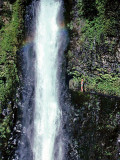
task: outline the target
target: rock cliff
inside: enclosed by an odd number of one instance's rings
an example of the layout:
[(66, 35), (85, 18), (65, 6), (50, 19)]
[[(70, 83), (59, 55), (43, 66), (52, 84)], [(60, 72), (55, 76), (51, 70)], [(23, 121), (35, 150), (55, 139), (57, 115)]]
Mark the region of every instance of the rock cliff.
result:
[(83, 0), (77, 0), (75, 1), (69, 1), (69, 3), (71, 10), (69, 17), (69, 22), (67, 25), (69, 29), (70, 35), (70, 42), (68, 51), (67, 56), (67, 70), (69, 82), (69, 88), (75, 90), (79, 90), (80, 88), (81, 79), (84, 78), (84, 86), (85, 91), (92, 91), (110, 95), (120, 96), (120, 31), (119, 33), (120, 27), (120, 17), (119, 19), (120, 11), (120, 5), (118, 0), (114, 1), (105, 0), (104, 2), (98, 0), (89, 2), (87, 0), (81, 1)]

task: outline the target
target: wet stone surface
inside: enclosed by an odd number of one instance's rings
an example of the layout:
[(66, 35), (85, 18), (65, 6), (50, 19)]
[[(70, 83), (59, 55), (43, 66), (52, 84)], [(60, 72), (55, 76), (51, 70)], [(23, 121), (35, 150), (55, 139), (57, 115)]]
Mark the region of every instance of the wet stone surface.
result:
[(76, 92), (71, 91), (71, 95), (72, 105), (71, 112), (69, 118), (69, 150), (69, 159), (74, 160), (115, 160), (119, 158), (120, 147), (119, 143), (120, 131), (119, 127), (120, 121), (120, 99), (109, 97), (102, 96), (98, 95), (89, 94)]

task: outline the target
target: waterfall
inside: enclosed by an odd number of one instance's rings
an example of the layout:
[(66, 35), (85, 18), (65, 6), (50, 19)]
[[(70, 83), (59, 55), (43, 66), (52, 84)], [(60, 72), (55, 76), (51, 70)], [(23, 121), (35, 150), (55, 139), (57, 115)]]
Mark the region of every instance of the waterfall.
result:
[[(54, 151), (55, 143), (56, 136), (58, 135), (60, 124), (60, 120), (61, 112), (59, 104), (58, 91), (59, 91), (58, 70), (58, 55), (60, 47), (59, 44), (59, 25), (57, 21), (58, 14), (60, 10), (61, 5), (62, 1), (50, 0), (41, 0), (38, 4), (37, 8), (35, 39), (34, 41), (35, 45), (36, 58), (35, 67), (35, 102), (34, 123), (33, 154), (34, 160), (56, 160)], [(58, 151), (60, 156), (57, 156), (59, 160), (62, 159), (61, 155), (62, 151), (62, 145), (61, 147), (62, 142), (60, 142)]]
[(65, 108), (68, 108), (64, 102), (65, 88), (65, 75), (63, 70), (65, 62), (64, 56), (64, 52), (67, 45), (68, 39), (67, 31), (64, 24), (63, 7), (63, 0), (33, 0), (31, 4), (26, 8), (25, 24), (26, 30), (26, 43), (21, 49), (19, 53), (19, 59), (21, 71), (20, 72), (20, 79), (21, 83), (20, 92), (20, 99), (18, 105), (18, 120), (15, 129), (19, 134), (17, 138), (17, 148), (13, 156), (13, 160), (65, 160), (66, 142), (66, 137), (64, 131), (64, 127), (65, 119), (64, 121), (65, 111), (64, 113)]

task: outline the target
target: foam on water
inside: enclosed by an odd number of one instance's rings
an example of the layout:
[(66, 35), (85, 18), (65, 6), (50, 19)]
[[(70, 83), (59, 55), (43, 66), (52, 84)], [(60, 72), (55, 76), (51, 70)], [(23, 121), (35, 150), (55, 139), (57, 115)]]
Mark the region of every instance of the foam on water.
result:
[[(57, 78), (58, 62), (57, 60), (59, 47), (58, 39), (58, 35), (60, 27), (59, 27), (57, 22), (57, 18), (61, 5), (61, 1), (47, 0), (41, 0), (38, 5), (37, 11), (36, 24), (35, 42), (36, 60), (35, 68), (36, 72), (35, 81), (35, 104), (34, 125), (34, 141), (33, 148), (34, 160), (51, 160), (55, 159), (54, 155), (54, 151), (55, 139), (58, 133), (60, 124), (60, 117), (61, 113), (59, 104), (58, 93), (58, 89), (59, 87)], [(61, 152), (61, 148), (59, 145), (59, 152)], [(58, 158), (61, 159), (61, 157)]]

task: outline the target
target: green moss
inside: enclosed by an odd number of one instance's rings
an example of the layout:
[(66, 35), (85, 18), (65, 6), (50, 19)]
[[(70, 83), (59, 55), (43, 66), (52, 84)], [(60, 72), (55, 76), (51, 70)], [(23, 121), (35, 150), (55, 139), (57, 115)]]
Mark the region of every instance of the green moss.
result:
[(3, 77), (5, 77), (6, 80), (5, 85), (0, 88), (2, 94), (0, 94), (0, 101), (4, 102), (3, 101), (5, 100), (6, 102), (6, 97), (8, 100), (12, 91), (14, 96), (15, 88), (16, 90), (16, 85), (18, 81), (17, 71), (16, 62), (16, 51), (18, 50), (19, 46), (22, 41), (23, 37), (22, 35), (23, 31), (23, 11), (24, 11), (21, 0), (18, 0), (14, 3), (13, 8), (12, 19), (10, 23), (3, 28), (1, 30), (0, 34), (1, 38), (0, 45), (1, 48), (0, 53), (1, 58), (0, 63), (3, 67), (2, 71), (0, 75), (1, 79)]
[[(7, 146), (7, 142), (9, 138), (11, 130), (9, 129), (14, 125), (12, 122), (13, 106), (16, 100), (15, 99), (16, 90), (18, 85), (19, 80), (18, 76), (17, 65), (17, 60), (16, 53), (22, 43), (24, 36), (24, 16), (25, 8), (24, 10), (25, 5), (24, 0), (16, 0), (12, 6), (11, 17), (10, 21), (1, 28), (0, 33), (0, 80), (0, 113), (2, 117), (5, 117), (1, 120), (0, 118), (0, 137), (2, 140), (0, 143), (2, 149), (3, 155), (6, 155), (7, 154), (7, 150), (6, 152), (5, 149)], [(5, 109), (8, 111), (5, 115), (5, 116), (2, 115), (3, 109)], [(2, 145), (1, 143), (2, 141)]]

